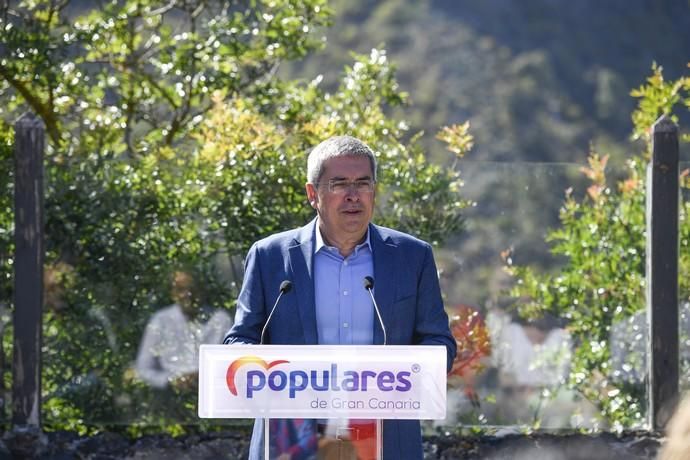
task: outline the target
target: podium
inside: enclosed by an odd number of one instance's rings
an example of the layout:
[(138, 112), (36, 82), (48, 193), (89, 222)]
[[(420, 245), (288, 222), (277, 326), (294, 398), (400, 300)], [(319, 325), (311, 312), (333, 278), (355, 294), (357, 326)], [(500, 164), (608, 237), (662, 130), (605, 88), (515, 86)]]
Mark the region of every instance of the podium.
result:
[(204, 345), (200, 347), (198, 416), (202, 418), (263, 418), (263, 450), (265, 459), (300, 458), (309, 459), (370, 460), (382, 458), (382, 419), (444, 419), (446, 415), (446, 350), (443, 346), (255, 345)]

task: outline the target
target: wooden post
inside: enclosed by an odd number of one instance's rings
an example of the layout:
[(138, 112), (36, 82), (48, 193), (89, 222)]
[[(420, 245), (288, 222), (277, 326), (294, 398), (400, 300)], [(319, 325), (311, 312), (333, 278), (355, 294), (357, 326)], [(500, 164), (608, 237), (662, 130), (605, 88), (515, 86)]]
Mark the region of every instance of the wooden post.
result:
[(13, 320), (14, 328), (12, 403), (12, 423), (16, 426), (40, 427), (41, 350), (42, 328), (43, 278), (44, 244), (43, 239), (43, 159), (45, 143), (45, 126), (39, 118), (26, 113), (15, 124), (15, 205), (14, 312)]
[(679, 214), (679, 154), (678, 127), (669, 117), (663, 116), (653, 125), (652, 159), (647, 171), (647, 198), (646, 211), (647, 233), (646, 273), (647, 289), (647, 306), (649, 318), (649, 393), (649, 421), (651, 429), (659, 431), (663, 429), (671, 416), (678, 402), (679, 386), (679, 324), (678, 271), (679, 249), (678, 224)]

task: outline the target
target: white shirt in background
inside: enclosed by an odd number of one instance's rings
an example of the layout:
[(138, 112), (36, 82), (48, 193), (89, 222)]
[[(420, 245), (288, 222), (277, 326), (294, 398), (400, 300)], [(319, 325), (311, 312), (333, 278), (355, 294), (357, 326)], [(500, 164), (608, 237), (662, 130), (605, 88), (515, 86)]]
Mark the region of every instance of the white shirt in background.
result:
[(158, 388), (165, 388), (170, 381), (187, 374), (198, 372), (199, 347), (202, 344), (221, 344), (224, 336), (232, 325), (232, 320), (227, 312), (223, 310), (216, 310), (205, 323), (197, 320), (188, 320), (179, 305), (174, 304), (155, 312), (147, 324), (140, 346), (136, 362), (136, 370), (140, 378), (152, 386)]

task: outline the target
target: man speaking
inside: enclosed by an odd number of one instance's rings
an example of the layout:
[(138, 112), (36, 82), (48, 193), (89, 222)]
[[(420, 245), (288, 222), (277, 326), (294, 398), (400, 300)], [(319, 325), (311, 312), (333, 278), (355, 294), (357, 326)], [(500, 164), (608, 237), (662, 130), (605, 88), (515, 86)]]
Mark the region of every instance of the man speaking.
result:
[[(311, 345), (320, 344), (369, 345), (373, 344), (406, 345), (444, 345), (447, 351), (447, 365), (449, 370), (456, 353), (456, 342), (450, 331), (441, 296), (435, 263), (430, 245), (405, 233), (372, 224), (376, 190), (376, 159), (371, 149), (361, 141), (349, 136), (337, 136), (322, 142), (309, 153), (306, 190), (309, 202), (318, 216), (304, 227), (270, 236), (255, 243), (246, 257), (244, 280), (238, 300), (235, 322), (223, 343), (257, 343)], [(417, 420), (388, 420), (383, 422), (383, 455), (385, 459), (422, 459), (421, 429)], [(250, 459), (260, 458), (262, 446), (262, 424), (256, 423), (250, 453)]]

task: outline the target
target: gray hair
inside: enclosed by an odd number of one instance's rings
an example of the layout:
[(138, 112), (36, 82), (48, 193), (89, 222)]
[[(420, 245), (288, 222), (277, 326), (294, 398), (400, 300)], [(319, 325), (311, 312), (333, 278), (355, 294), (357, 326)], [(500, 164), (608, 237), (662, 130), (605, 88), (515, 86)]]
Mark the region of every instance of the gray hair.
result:
[(317, 184), (323, 174), (324, 164), (328, 159), (344, 156), (356, 156), (368, 158), (370, 163), (373, 174), (373, 180), (376, 181), (377, 171), (377, 166), (376, 159), (373, 152), (369, 146), (360, 140), (351, 136), (334, 136), (322, 142), (311, 151), (308, 157), (307, 179), (309, 183)]

